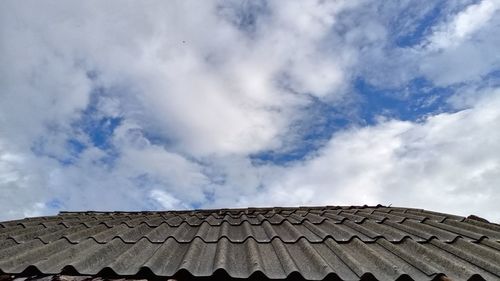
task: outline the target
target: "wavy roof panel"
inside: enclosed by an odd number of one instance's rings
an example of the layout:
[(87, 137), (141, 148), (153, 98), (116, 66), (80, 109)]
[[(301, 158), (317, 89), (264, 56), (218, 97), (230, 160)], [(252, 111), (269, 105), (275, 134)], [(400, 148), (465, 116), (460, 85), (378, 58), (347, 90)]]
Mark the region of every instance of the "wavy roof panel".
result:
[(138, 276), (142, 274), (171, 277), (183, 272), (195, 277), (211, 276), (221, 271), (232, 278), (247, 278), (257, 275), (272, 279), (285, 279), (291, 276), (299, 276), (307, 280), (339, 279), (344, 280), (359, 280), (367, 276), (382, 280), (395, 280), (399, 278), (410, 278), (414, 280), (432, 280), (444, 275), (460, 280), (475, 279), (500, 280), (500, 225), (463, 217), (417, 209), (376, 206), (327, 206), (321, 207), (225, 209), (184, 211), (146, 212), (63, 212), (56, 216), (32, 218), (0, 223), (0, 271), (9, 274), (22, 274), (32, 270), (41, 274), (57, 274), (68, 272), (84, 275), (99, 275), (107, 272), (119, 276)]

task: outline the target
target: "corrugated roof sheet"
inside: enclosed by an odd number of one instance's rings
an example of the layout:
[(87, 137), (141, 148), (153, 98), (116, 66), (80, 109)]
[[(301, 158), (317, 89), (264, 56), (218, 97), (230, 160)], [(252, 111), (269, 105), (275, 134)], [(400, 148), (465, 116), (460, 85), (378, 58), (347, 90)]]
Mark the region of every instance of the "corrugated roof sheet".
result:
[[(81, 275), (77, 276), (67, 275), (63, 275), (57, 274), (59, 275), (55, 275), (33, 276), (23, 277), (12, 275), (0, 275), (0, 281), (146, 281), (149, 279), (126, 278), (110, 278), (108, 277), (104, 278), (96, 276), (89, 276)], [(179, 281), (175, 280), (170, 279), (165, 281)]]
[(291, 276), (299, 276), (309, 280), (335, 279), (350, 280), (372, 277), (382, 280), (395, 280), (399, 278), (410, 278), (416, 280), (431, 280), (443, 275), (460, 280), (475, 279), (500, 280), (500, 225), (452, 215), (417, 209), (375, 206), (345, 207), (327, 206), (323, 207), (228, 209), (208, 210), (151, 212), (63, 212), (56, 216), (32, 218), (0, 223), (0, 271), (9, 274), (20, 274), (27, 271), (34, 271), (44, 274), (57, 274), (67, 272), (84, 275), (115, 274), (119, 276), (136, 276), (142, 274), (157, 276), (174, 276), (183, 272), (193, 276), (210, 276), (218, 271), (235, 278), (248, 278), (252, 276), (261, 276), (273, 279), (284, 279)]

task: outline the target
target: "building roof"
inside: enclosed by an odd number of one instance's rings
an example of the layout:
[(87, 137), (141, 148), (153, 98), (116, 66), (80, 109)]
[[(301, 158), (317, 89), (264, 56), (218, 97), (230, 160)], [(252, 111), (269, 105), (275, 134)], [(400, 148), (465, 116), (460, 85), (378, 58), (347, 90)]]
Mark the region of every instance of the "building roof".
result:
[(59, 274), (127, 277), (189, 276), (193, 277), (222, 276), (233, 278), (331, 280), (437, 280), (443, 275), (459, 280), (477, 279), (500, 280), (500, 225), (463, 217), (418, 209), (379, 206), (269, 208), (255, 208), (152, 212), (62, 212), (56, 216), (30, 218), (0, 223), (0, 272), (4, 274), (29, 275)]

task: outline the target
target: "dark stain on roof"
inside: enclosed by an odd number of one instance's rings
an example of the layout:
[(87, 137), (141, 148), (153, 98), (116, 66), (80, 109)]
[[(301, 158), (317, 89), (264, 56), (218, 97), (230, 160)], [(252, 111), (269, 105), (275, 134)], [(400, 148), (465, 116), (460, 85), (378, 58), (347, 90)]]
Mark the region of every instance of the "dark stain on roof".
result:
[(184, 275), (195, 277), (222, 275), (228, 278), (322, 280), (436, 280), (445, 275), (455, 280), (500, 280), (500, 225), (480, 220), (418, 209), (379, 206), (371, 206), (223, 209), (207, 210), (151, 212), (62, 212), (56, 216), (30, 218), (0, 223), (0, 273), (19, 275), (54, 275), (58, 274), (125, 277), (168, 277)]

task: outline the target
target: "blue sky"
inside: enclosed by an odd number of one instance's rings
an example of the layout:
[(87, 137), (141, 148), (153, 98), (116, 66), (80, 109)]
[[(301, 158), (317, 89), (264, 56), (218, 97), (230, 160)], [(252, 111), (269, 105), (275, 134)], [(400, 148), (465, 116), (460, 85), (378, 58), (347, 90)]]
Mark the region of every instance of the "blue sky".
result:
[(52, 1), (3, 1), (0, 6), (0, 219), (58, 213), (62, 210), (150, 210), (285, 205), (334, 205), (379, 204), (422, 208), (464, 215), (475, 214), (499, 222), (500, 150), (500, 28), (500, 2), (495, 0), (469, 1), (360, 1), (183, 1), (138, 3), (131, 1), (56, 2)]

